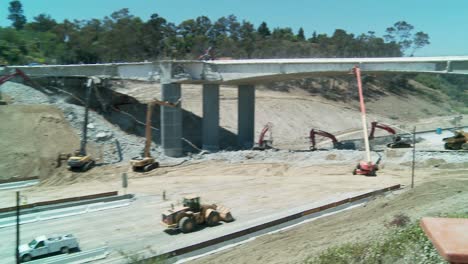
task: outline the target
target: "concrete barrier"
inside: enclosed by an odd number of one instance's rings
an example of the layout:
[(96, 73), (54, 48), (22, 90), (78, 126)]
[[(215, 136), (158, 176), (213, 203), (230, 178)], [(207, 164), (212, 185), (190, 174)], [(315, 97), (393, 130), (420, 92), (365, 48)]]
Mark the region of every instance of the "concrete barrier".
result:
[[(70, 216), (82, 214), (121, 207), (130, 205), (130, 202), (134, 199), (134, 195), (125, 195), (123, 196), (115, 197), (116, 201), (100, 202), (96, 204), (90, 204), (80, 205), (76, 206), (76, 204), (66, 205), (70, 207), (65, 207), (61, 206), (57, 209), (41, 210), (43, 211), (32, 212), (23, 215), (21, 211), (20, 219), (20, 223), (23, 224), (54, 219)], [(0, 217), (0, 228), (12, 226), (16, 225), (16, 214), (8, 213), (12, 215), (5, 217)]]
[(107, 247), (104, 247), (95, 249), (84, 251), (76, 253), (66, 254), (45, 258), (31, 261), (27, 263), (34, 264), (75, 264), (86, 263), (88, 262), (106, 258), (109, 253)]
[(2, 183), (0, 185), (0, 190), (4, 190), (13, 189), (22, 188), (35, 185), (39, 183), (39, 179), (31, 179), (33, 180), (16, 181), (12, 182)]

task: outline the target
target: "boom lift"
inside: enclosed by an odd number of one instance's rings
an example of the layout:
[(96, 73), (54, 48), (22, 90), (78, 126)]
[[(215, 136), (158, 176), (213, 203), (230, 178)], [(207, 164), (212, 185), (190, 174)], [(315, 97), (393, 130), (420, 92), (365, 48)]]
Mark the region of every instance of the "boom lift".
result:
[(328, 138), (332, 140), (333, 148), (338, 149), (355, 149), (355, 147), (354, 143), (350, 142), (342, 143), (344, 142), (339, 142), (336, 137), (332, 134), (322, 130), (312, 129), (311, 129), (309, 134), (310, 144), (311, 142), (310, 150), (314, 151), (318, 150), (316, 146), (316, 137), (317, 135)]
[[(387, 125), (383, 124), (379, 124), (378, 122), (374, 121), (375, 122), (371, 122), (371, 131), (369, 136), (369, 140), (375, 139), (374, 138), (375, 129), (378, 128), (385, 130), (391, 134), (396, 135), (396, 131), (394, 129)], [(400, 136), (395, 136), (392, 143), (387, 144), (387, 147), (392, 148), (410, 148), (412, 144), (408, 144), (407, 142), (402, 141), (401, 137)]]
[(146, 139), (143, 157), (135, 157), (130, 160), (130, 162), (133, 171), (142, 171), (147, 172), (159, 167), (159, 163), (152, 157), (150, 152), (152, 133), (152, 128), (151, 124), (152, 120), (152, 114), (154, 105), (161, 105), (171, 107), (177, 107), (180, 102), (179, 100), (177, 103), (172, 103), (165, 101), (155, 100), (147, 104), (146, 124), (145, 131), (145, 135)]
[(353, 171), (353, 174), (356, 175), (356, 174), (368, 176), (376, 176), (376, 172), (378, 169), (378, 165), (381, 159), (380, 156), (376, 163), (371, 162), (369, 139), (367, 134), (367, 130), (366, 111), (364, 101), (362, 85), (361, 78), (361, 72), (359, 66), (354, 66), (353, 71), (356, 77), (360, 101), (361, 116), (363, 128), (364, 139), (366, 154), (366, 161), (360, 161), (359, 163)]
[(100, 81), (98, 78), (92, 78), (88, 79), (86, 87), (87, 87), (84, 119), (82, 133), (82, 138), (80, 144), (80, 149), (74, 152), (74, 154), (69, 157), (67, 163), (70, 170), (74, 171), (76, 170), (84, 172), (90, 169), (95, 165), (95, 161), (91, 157), (91, 156), (87, 154), (86, 150), (87, 138), (87, 129), (89, 108), (91, 93), (94, 85)]
[[(264, 127), (261, 132), (259, 138), (258, 143), (253, 148), (253, 150), (262, 150), (269, 149), (273, 148), (273, 139), (272, 132), (273, 124), (270, 122), (268, 122)], [(264, 139), (268, 131), (269, 132), (268, 139)]]

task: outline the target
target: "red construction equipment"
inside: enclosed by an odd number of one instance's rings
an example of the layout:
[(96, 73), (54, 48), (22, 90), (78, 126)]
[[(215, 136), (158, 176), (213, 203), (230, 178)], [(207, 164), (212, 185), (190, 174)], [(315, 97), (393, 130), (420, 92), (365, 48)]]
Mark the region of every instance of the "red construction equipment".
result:
[[(259, 150), (272, 149), (273, 147), (273, 139), (272, 132), (273, 124), (269, 122), (264, 126), (264, 127), (261, 132), (259, 138), (258, 142), (256, 144), (253, 148), (255, 150)], [(269, 133), (268, 139), (264, 139), (268, 131)]]
[[(379, 128), (385, 130), (391, 134), (393, 135), (397, 134), (395, 130), (389, 126), (384, 124), (379, 124), (379, 123), (375, 121), (371, 123), (371, 131), (369, 136), (369, 140), (375, 139), (374, 138), (375, 128)], [(387, 147), (392, 148), (410, 148), (411, 144), (404, 142), (400, 136), (395, 136), (392, 143), (387, 144)]]
[(367, 132), (366, 110), (365, 107), (363, 93), (361, 78), (361, 72), (359, 67), (355, 66), (353, 69), (353, 73), (355, 74), (357, 81), (360, 103), (361, 114), (363, 129), (364, 138), (366, 154), (366, 161), (360, 161), (356, 168), (352, 171), (355, 176), (356, 174), (368, 176), (376, 176), (376, 172), (378, 169), (378, 164), (380, 161), (380, 156), (378, 160), (375, 164), (371, 161), (369, 139)]
[(310, 150), (314, 151), (317, 150), (316, 145), (316, 135), (317, 135), (328, 138), (332, 140), (333, 147), (336, 149), (355, 149), (355, 147), (354, 143), (350, 142), (344, 143), (338, 141), (334, 135), (325, 131), (321, 130), (311, 129), (309, 134), (310, 144), (311, 142)]
[(32, 84), (34, 84), (34, 82), (22, 71), (16, 68), (14, 73), (5, 75), (0, 77), (0, 85), (1, 85), (6, 82), (18, 76), (23, 78), (24, 80), (29, 82)]

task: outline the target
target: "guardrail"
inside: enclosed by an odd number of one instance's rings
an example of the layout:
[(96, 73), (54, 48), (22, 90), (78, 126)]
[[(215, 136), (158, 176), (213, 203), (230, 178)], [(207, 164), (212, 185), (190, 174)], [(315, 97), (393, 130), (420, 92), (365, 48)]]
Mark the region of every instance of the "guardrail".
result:
[(39, 183), (39, 179), (38, 178), (36, 179), (31, 179), (10, 181), (6, 181), (2, 183), (0, 183), (0, 190), (16, 189), (31, 186)]
[[(23, 210), (31, 208), (38, 208), (42, 206), (50, 205), (67, 203), (76, 202), (84, 202), (84, 200), (91, 200), (99, 198), (106, 197), (116, 196), (118, 193), (117, 191), (112, 191), (114, 192), (109, 192), (90, 195), (74, 197), (67, 198), (55, 200), (46, 201), (34, 203), (23, 205), (20, 206), (20, 210), (24, 211)], [(16, 207), (8, 207), (4, 208), (0, 208), (0, 213), (14, 211), (16, 211)]]
[(66, 254), (34, 260), (27, 263), (34, 264), (79, 264), (106, 258), (109, 253), (107, 247), (104, 247), (95, 249), (84, 251), (76, 253)]

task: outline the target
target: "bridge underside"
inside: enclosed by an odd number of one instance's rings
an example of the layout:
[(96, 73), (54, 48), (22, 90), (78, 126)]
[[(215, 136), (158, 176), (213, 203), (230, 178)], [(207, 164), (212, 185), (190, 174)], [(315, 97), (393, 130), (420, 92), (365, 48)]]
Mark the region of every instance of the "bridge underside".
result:
[[(354, 66), (360, 66), (362, 73), (383, 74), (428, 73), (443, 74), (468, 74), (468, 56), (466, 57), (440, 57), (378, 58), (288, 59), (199, 61), (163, 61), (135, 63), (80, 65), (52, 65), (0, 67), (0, 75), (12, 73), (17, 67), (31, 77), (85, 77), (95, 76), (107, 79), (120, 79), (137, 80), (151, 82), (160, 82), (163, 88), (161, 98), (166, 101), (175, 103), (181, 98), (182, 84), (203, 84), (203, 147), (214, 152), (219, 148), (219, 84), (239, 85), (238, 124), (238, 147), (243, 148), (251, 148), (254, 142), (255, 84), (276, 81), (280, 81), (318, 76), (329, 76), (349, 74)], [(180, 109), (172, 109), (168, 107), (162, 107), (161, 116), (161, 142), (166, 155), (175, 157), (182, 155), (182, 131), (183, 127)]]

